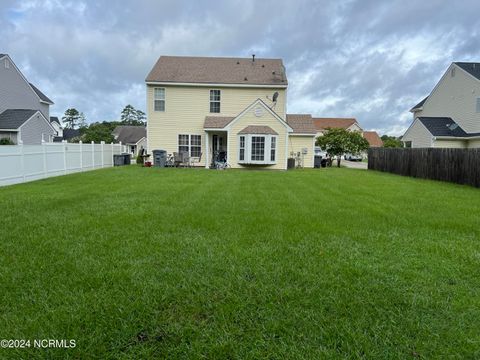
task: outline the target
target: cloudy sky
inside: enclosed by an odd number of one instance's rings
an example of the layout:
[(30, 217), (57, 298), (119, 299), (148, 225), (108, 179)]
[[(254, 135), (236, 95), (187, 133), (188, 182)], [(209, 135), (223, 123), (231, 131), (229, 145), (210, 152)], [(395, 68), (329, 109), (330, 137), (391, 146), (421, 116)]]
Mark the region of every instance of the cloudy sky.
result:
[(452, 61), (480, 61), (480, 4), (477, 0), (456, 2), (436, 0), (420, 1), (403, 0), (379, 1), (370, 0), (302, 1), (262, 0), (202, 1), (120, 0), (116, 1), (0, 0), (0, 53), (8, 53), (28, 78), (53, 100), (52, 115), (60, 115), (70, 106), (86, 113), (88, 122), (118, 119), (121, 109), (128, 103), (145, 111), (145, 77), (160, 55), (250, 56), (283, 58), (289, 80), (288, 113), (306, 112), (319, 117), (356, 117), (364, 128), (397, 135), (405, 130), (411, 119), (408, 109), (428, 94)]

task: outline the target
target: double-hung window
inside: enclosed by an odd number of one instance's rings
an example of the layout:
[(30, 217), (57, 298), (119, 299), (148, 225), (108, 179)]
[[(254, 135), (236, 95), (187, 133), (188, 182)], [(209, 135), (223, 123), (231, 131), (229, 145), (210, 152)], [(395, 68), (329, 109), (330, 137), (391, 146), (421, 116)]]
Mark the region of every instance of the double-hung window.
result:
[(221, 109), (220, 105), (221, 97), (221, 91), (219, 90), (210, 90), (210, 113), (220, 113), (220, 109)]
[(201, 135), (178, 134), (178, 152), (186, 152), (192, 157), (201, 157)]
[(257, 134), (243, 134), (238, 136), (238, 163), (245, 164), (271, 165), (276, 163), (277, 135)]
[(154, 88), (154, 111), (158, 111), (163, 112), (165, 111), (165, 88)]

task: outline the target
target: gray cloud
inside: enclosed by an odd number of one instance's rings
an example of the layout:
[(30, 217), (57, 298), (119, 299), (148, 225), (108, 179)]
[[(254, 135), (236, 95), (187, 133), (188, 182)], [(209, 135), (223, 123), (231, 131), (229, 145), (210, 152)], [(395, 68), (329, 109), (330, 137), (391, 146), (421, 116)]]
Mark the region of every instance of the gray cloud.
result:
[(261, 1), (247, 0), (182, 2), (178, 1), (132, 0), (109, 2), (105, 1), (5, 0), (0, 3), (0, 51), (9, 53), (31, 81), (35, 83), (56, 102), (51, 112), (60, 116), (67, 107), (73, 106), (85, 112), (89, 121), (114, 120), (126, 103), (145, 110), (144, 78), (160, 54), (228, 56), (248, 56), (253, 52), (262, 57), (279, 57), (284, 59), (290, 83), (288, 108), (290, 112), (307, 112), (317, 116), (356, 116), (364, 128), (399, 134), (407, 127), (411, 119), (409, 108), (430, 92), (451, 61), (480, 61), (478, 12), (480, 5), (477, 1), (463, 1), (461, 6), (442, 0), (422, 2), (408, 0), (380, 1), (368, 0), (346, 1)]

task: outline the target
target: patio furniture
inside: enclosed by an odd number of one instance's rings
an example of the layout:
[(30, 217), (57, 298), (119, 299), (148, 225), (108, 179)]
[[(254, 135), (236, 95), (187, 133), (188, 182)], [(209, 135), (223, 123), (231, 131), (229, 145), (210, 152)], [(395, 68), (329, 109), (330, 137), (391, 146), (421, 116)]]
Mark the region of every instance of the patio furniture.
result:
[(183, 162), (183, 153), (174, 152), (173, 154), (174, 162), (174, 166), (177, 167)]
[(190, 160), (190, 166), (192, 167), (201, 162), (202, 156), (202, 151), (198, 157), (191, 157)]

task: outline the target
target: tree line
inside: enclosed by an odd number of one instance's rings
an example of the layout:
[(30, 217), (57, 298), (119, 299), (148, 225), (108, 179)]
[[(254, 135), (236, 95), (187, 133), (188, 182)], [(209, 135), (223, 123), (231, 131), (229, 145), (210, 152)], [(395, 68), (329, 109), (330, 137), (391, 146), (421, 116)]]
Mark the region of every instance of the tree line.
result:
[(95, 122), (87, 124), (86, 118), (83, 112), (81, 112), (74, 108), (70, 108), (66, 110), (62, 119), (65, 129), (79, 129), (80, 135), (70, 140), (70, 141), (75, 142), (83, 141), (84, 142), (89, 142), (93, 141), (97, 143), (103, 141), (107, 143), (114, 142), (115, 140), (112, 134), (113, 130), (119, 125), (142, 126), (146, 126), (146, 115), (143, 111), (136, 109), (131, 105), (129, 103), (121, 112), (119, 121), (111, 121)]

